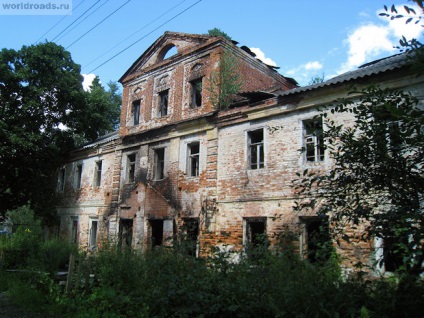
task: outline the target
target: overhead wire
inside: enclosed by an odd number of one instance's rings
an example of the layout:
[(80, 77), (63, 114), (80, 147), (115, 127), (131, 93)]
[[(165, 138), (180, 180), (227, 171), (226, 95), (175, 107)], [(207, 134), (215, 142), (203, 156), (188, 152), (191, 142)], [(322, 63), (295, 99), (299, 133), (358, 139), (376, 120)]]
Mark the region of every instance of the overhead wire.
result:
[[(42, 35), (34, 42), (34, 44), (37, 43), (46, 35), (51, 31), (58, 25), (66, 18), (71, 15), (71, 12), (66, 15), (65, 15), (55, 24), (51, 27)], [(74, 7), (72, 11), (74, 11), (78, 9), (78, 7), (86, 0), (82, 0), (77, 6)]]
[(86, 35), (89, 33), (105, 21), (131, 1), (132, 0), (129, 0), (123, 4), (118, 8), (115, 10), (94, 26), (82, 35), (76, 39), (76, 40), (66, 47), (66, 49), (70, 48), (70, 47), (81, 39)]
[(50, 41), (54, 41), (57, 38), (70, 27), (75, 23), (81, 18), (95, 6), (100, 2), (100, 0), (96, 0), (98, 1), (96, 2), (90, 7), (81, 15), (75, 20), (64, 29), (57, 35)]
[(198, 1), (194, 3), (185, 9), (163, 23), (142, 37), (114, 55), (110, 58), (104, 62), (102, 63), (91, 71), (88, 73), (93, 73), (93, 72), (109, 62), (139, 42), (145, 38), (149, 35), (156, 31), (160, 28), (176, 18), (184, 13), (202, 1), (203, 0), (198, 0)]
[(188, 0), (183, 0), (156, 18), (152, 20), (136, 31), (112, 47), (96, 58), (84, 66), (87, 67), (92, 64), (120, 45), (126, 41), (130, 38), (161, 18), (179, 6), (183, 3), (187, 1)]
[(106, 0), (98, 7), (92, 12), (90, 13), (86, 16), (70, 29), (60, 37), (56, 40), (60, 40), (61, 39), (68, 34), (86, 20), (100, 9), (108, 2), (111, 0)]

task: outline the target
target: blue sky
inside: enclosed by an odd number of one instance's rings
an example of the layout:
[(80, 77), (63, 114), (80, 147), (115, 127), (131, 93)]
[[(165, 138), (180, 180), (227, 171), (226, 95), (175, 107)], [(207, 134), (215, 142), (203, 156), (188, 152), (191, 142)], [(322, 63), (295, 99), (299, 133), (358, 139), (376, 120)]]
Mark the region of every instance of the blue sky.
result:
[[(97, 74), (102, 82), (117, 81), (138, 57), (159, 37), (166, 31), (202, 34), (215, 27), (221, 29), (241, 44), (253, 48), (259, 58), (268, 63), (277, 65), (281, 74), (294, 78), (302, 85), (307, 85), (313, 76), (323, 76), (327, 79), (370, 61), (397, 53), (396, 46), (401, 35), (418, 38), (422, 33), (423, 27), (377, 16), (384, 6), (395, 4), (399, 9), (405, 4), (412, 6), (411, 2), (404, 1), (354, 0), (294, 0), (164, 0), (160, 1), (138, 0), (62, 0), (72, 2), (73, 8), (71, 15), (0, 15), (0, 48), (18, 48), (47, 40), (56, 42), (69, 50), (74, 61), (81, 65), (83, 74)], [(34, 2), (42, 3), (48, 0), (0, 0), (0, 5), (7, 1), (11, 3)], [(61, 0), (49, 0), (59, 4)], [(85, 16), (81, 15), (92, 6)]]

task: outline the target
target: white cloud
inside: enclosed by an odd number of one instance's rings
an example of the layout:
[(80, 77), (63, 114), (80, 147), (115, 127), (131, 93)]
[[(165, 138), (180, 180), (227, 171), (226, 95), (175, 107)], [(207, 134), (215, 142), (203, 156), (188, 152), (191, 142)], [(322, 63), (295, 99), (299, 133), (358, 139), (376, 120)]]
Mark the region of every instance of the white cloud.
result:
[(96, 76), (95, 74), (82, 74), (83, 78), (84, 78), (83, 83), (83, 88), (85, 91), (89, 91), (93, 81)]
[(250, 48), (251, 51), (256, 54), (256, 58), (257, 58), (263, 62), (264, 63), (271, 66), (277, 66), (276, 62), (271, 59), (267, 57), (265, 57), (265, 55), (260, 48)]
[(306, 63), (297, 67), (290, 69), (284, 72), (284, 76), (285, 75), (292, 77), (293, 77), (298, 81), (301, 86), (306, 85), (310, 82), (313, 77), (318, 76), (324, 76), (324, 74), (318, 74), (317, 71), (322, 69), (323, 67), (322, 63), (321, 63), (317, 61), (310, 61)]
[(316, 61), (311, 61), (313, 62), (309, 62), (304, 65), (304, 69), (307, 70), (318, 70), (323, 68), (323, 66), (320, 62)]
[[(391, 19), (387, 17), (380, 17), (381, 24), (371, 23), (360, 26), (351, 32), (344, 42), (348, 47), (348, 56), (346, 62), (342, 64), (337, 72), (338, 74), (352, 70), (365, 63), (381, 57), (397, 53), (399, 51), (393, 46), (397, 46), (401, 37), (404, 36), (408, 39), (419, 38), (422, 34), (423, 30), (419, 23), (416, 25), (413, 23), (406, 24), (406, 19)], [(397, 5), (400, 14), (406, 14), (403, 5)], [(413, 7), (417, 13), (421, 12), (418, 6), (408, 4), (409, 7)], [(378, 15), (383, 9), (375, 13)]]

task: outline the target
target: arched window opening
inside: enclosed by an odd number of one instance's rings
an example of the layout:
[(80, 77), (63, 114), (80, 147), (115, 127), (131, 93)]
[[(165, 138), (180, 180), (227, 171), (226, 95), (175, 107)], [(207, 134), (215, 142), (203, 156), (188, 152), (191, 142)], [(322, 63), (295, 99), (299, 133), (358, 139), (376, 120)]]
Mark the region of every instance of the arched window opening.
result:
[(178, 52), (177, 47), (172, 44), (165, 46), (158, 57), (158, 61), (161, 61), (169, 58), (177, 54)]

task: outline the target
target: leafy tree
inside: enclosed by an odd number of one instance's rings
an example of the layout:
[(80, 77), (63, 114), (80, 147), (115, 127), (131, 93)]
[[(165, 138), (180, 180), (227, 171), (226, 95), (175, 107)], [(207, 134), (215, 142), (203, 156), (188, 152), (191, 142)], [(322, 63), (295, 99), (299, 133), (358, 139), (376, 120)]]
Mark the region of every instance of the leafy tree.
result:
[(321, 75), (323, 76), (319, 76), (317, 75), (313, 77), (312, 77), (308, 84), (309, 85), (317, 84), (319, 83), (323, 83), (325, 79), (324, 74)]
[(218, 28), (213, 28), (215, 29), (208, 30), (208, 35), (215, 36), (221, 36), (231, 41), (232, 39), (229, 35)]
[(86, 127), (85, 136), (90, 137), (88, 141), (95, 139), (105, 134), (113, 131), (117, 129), (119, 125), (119, 120), (121, 101), (121, 95), (120, 95), (117, 83), (113, 82), (108, 82), (108, 91), (101, 85), (99, 77), (95, 77), (88, 92), (86, 92), (87, 110), (92, 116), (85, 118), (84, 126)]
[(233, 100), (235, 94), (239, 92), (242, 84), (242, 80), (240, 75), (237, 69), (237, 61), (231, 53), (225, 50), (222, 55), (220, 60), (218, 69), (210, 75), (209, 81), (209, 85), (208, 90), (211, 96), (211, 100), (213, 105), (221, 109), (227, 109), (231, 104)]
[[(75, 137), (86, 140), (91, 140), (110, 127), (105, 127), (105, 121), (94, 120), (100, 116), (112, 116), (113, 112), (105, 106), (100, 107), (95, 104), (98, 88), (94, 89), (92, 96), (83, 91), (79, 65), (72, 60), (70, 53), (54, 43), (48, 42), (30, 46), (24, 46), (20, 50), (4, 49), (0, 51), (0, 200), (0, 215), (6, 211), (23, 205), (29, 202), (36, 211), (47, 216), (53, 214), (55, 170), (61, 160), (61, 154), (75, 147)], [(116, 93), (109, 97), (114, 100)]]
[[(329, 110), (324, 111), (322, 115), (326, 120), (325, 143), (333, 164), (327, 173), (305, 170), (294, 183), (300, 199), (295, 206), (295, 210), (312, 209), (320, 215), (329, 218), (334, 236), (348, 240), (357, 234), (353, 229), (365, 228), (361, 238), (367, 240), (377, 237), (382, 239), (385, 243), (383, 262), (387, 264), (390, 259), (396, 258), (400, 269), (415, 275), (423, 272), (424, 213), (422, 204), (424, 189), (424, 177), (422, 170), (424, 163), (424, 111), (417, 107), (417, 99), (408, 93), (375, 87), (370, 87), (363, 90), (351, 92), (363, 96), (356, 102), (346, 98)], [(353, 125), (349, 127), (332, 119), (349, 112), (353, 117)]]

